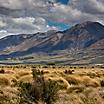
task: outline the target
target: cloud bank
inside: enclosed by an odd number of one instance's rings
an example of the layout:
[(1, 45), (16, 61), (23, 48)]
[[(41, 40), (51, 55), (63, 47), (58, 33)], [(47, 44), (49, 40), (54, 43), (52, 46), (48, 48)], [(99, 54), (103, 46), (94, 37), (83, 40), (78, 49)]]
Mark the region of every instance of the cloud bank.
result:
[(72, 25), (86, 21), (97, 21), (103, 24), (104, 24), (104, 0), (68, 0), (70, 1), (66, 4), (62, 3), (61, 0), (0, 0), (0, 37), (4, 35), (2, 34), (7, 34), (7, 35), (11, 33), (11, 34), (26, 33), (31, 33), (42, 32), (47, 31), (51, 29), (59, 29), (54, 26), (50, 26), (48, 22), (49, 20), (59, 22), (66, 24), (66, 23)]

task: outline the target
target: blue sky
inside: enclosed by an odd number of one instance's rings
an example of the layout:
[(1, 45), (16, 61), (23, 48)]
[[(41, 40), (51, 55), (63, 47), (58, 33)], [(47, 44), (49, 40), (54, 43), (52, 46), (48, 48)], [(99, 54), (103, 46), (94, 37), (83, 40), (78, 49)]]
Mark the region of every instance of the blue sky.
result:
[(63, 31), (70, 28), (70, 25), (62, 22), (53, 21), (49, 20), (48, 23), (49, 26), (53, 26), (57, 28), (59, 31)]
[(59, 0), (57, 1), (63, 4), (66, 4), (70, 1), (68, 0)]

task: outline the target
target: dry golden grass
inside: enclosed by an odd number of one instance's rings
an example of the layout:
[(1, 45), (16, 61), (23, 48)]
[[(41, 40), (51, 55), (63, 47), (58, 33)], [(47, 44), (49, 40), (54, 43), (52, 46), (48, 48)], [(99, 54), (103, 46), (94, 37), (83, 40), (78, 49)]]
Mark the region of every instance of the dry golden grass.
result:
[(31, 82), (32, 80), (32, 75), (30, 74), (31, 75), (26, 75), (19, 78), (18, 81)]
[[(104, 104), (104, 90), (103, 92), (104, 86), (104, 70), (102, 69), (87, 69), (74, 69), (74, 71), (71, 75), (71, 73), (65, 73), (65, 70), (73, 70), (69, 68), (71, 67), (65, 67), (65, 66), (61, 68), (57, 66), (56, 69), (52, 69), (52, 67), (43, 68), (39, 66), (41, 71), (43, 72), (43, 77), (44, 75), (45, 80), (53, 80), (58, 82), (60, 89), (59, 94), (59, 98), (58, 98), (56, 103), (54, 104)], [(4, 73), (0, 73), (0, 104), (17, 104), (17, 98), (16, 98), (18, 93), (17, 88), (18, 90), (18, 86), (17, 86), (20, 81), (29, 82), (33, 81), (32, 80), (32, 73), (31, 69), (36, 69), (31, 66), (20, 65), (22, 66), (8, 66), (10, 67), (4, 66), (2, 69), (6, 72)], [(90, 68), (89, 66), (88, 68)]]
[(10, 85), (10, 84), (9, 80), (5, 77), (1, 76), (0, 79), (0, 86), (6, 86)]

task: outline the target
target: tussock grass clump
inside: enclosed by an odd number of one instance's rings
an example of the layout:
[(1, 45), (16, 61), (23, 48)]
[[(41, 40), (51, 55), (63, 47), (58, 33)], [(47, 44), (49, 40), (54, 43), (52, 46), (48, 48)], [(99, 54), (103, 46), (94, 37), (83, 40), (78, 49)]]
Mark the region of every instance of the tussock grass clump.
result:
[(15, 74), (17, 74), (17, 78), (18, 78), (31, 74), (31, 72), (27, 71), (20, 71)]
[(97, 74), (94, 72), (88, 72), (87, 75), (88, 76), (91, 78), (93, 78), (97, 77)]
[(100, 96), (99, 91), (98, 89), (91, 87), (87, 87), (89, 88), (85, 88), (85, 89), (81, 95), (80, 96), (80, 97), (84, 103), (85, 104), (103, 104), (103, 100)]
[(5, 86), (7, 87), (0, 87), (0, 104), (17, 104), (18, 102), (17, 103), (18, 99), (17, 101), (17, 95), (18, 91), (17, 88), (13, 88), (9, 86)]
[(48, 80), (51, 80), (57, 82), (58, 85), (61, 90), (64, 89), (62, 90), (67, 89), (68, 89), (70, 85), (69, 85), (68, 81), (61, 77), (49, 77)]
[(80, 84), (81, 80), (81, 78), (77, 76), (71, 75), (70, 76), (66, 76), (65, 79), (67, 80), (70, 85), (76, 85)]
[(97, 80), (93, 79), (89, 78), (91, 77), (86, 76), (81, 78), (83, 79), (82, 84), (85, 85), (87, 87), (99, 87), (99, 82)]
[(26, 75), (19, 78), (18, 81), (28, 82), (32, 82), (32, 75), (30, 74), (31, 75)]
[(0, 76), (0, 85), (3, 86), (3, 85), (8, 86), (12, 86), (14, 82), (13, 81), (13, 80), (17, 80), (15, 76), (15, 75), (10, 74), (12, 75), (8, 74), (3, 74), (1, 75)]
[(79, 94), (73, 93), (68, 93), (60, 91), (59, 93), (59, 97), (56, 103), (54, 104), (85, 104), (83, 102), (78, 95)]
[(75, 92), (76, 93), (80, 93), (84, 91), (85, 87), (80, 85), (81, 86), (73, 86), (69, 87), (69, 90), (68, 88), (67, 93), (71, 93)]
[(6, 86), (10, 85), (10, 82), (8, 78), (4, 77), (0, 77), (0, 86)]

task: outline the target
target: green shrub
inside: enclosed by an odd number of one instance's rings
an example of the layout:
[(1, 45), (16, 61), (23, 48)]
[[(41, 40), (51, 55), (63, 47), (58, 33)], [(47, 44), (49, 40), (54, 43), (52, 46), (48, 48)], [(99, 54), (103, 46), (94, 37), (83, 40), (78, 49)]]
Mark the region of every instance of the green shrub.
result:
[(56, 81), (48, 80), (46, 81), (41, 73), (41, 71), (34, 69), (33, 71), (32, 69), (33, 81), (32, 83), (28, 83), (20, 82), (19, 86), (20, 88), (20, 92), (21, 92), (19, 96), (20, 96), (21, 100), (20, 98), (20, 104), (23, 104), (24, 102), (28, 104), (30, 104), (34, 102), (34, 103), (39, 104), (40, 101), (41, 103), (41, 101), (45, 104), (52, 104), (56, 101), (57, 97), (57, 93), (59, 90), (59, 89), (58, 85)]

